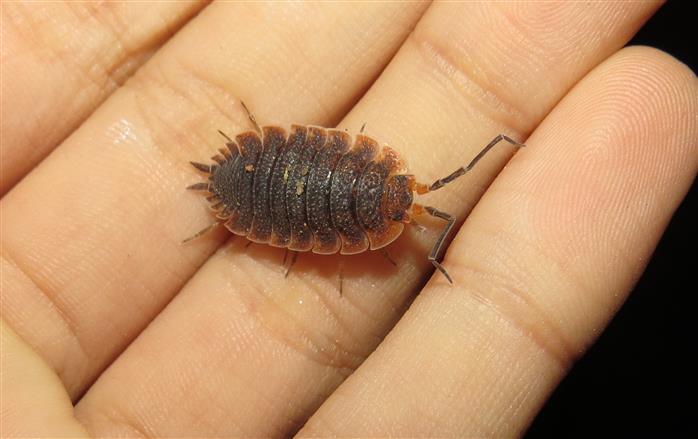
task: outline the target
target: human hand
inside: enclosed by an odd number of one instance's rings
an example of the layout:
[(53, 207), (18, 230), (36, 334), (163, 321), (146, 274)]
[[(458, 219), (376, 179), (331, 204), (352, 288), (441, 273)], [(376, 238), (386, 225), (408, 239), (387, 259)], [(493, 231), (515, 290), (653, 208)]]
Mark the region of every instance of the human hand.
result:
[[(49, 4), (18, 14), (18, 4), (3, 5), (2, 189), (27, 176), (2, 198), (2, 426), (4, 435), (285, 436), (304, 426), (300, 436), (513, 436), (521, 434), (570, 365), (593, 341), (622, 302), (643, 269), (661, 233), (696, 174), (696, 75), (662, 52), (647, 48), (619, 49), (658, 7), (650, 3), (566, 4), (412, 4), (272, 5), (218, 3), (206, 7), (160, 49), (159, 44), (203, 5), (175, 3), (126, 5), (108, 3), (102, 8)], [(469, 161), (494, 135), (503, 132), (528, 144), (500, 171), (513, 151), (505, 147), (494, 150), (467, 176), (420, 200), (451, 212), (464, 221), (443, 261), (455, 281), (452, 287), (438, 272), (423, 286), (432, 268), (425, 258), (441, 224), (425, 220), (426, 233), (410, 229), (389, 249), (397, 269), (374, 253), (345, 257), (343, 296), (337, 292), (338, 257), (301, 254), (290, 276), (284, 279), (283, 250), (231, 240), (223, 229), (181, 247), (180, 241), (212, 221), (204, 201), (183, 188), (199, 178), (187, 162), (209, 158), (222, 143), (217, 128), (231, 134), (250, 128), (239, 101), (244, 99), (262, 124), (294, 123), (344, 126), (354, 133), (366, 122), (368, 135), (399, 150), (419, 180), (428, 183)], [(155, 55), (101, 105), (101, 101), (155, 49)]]

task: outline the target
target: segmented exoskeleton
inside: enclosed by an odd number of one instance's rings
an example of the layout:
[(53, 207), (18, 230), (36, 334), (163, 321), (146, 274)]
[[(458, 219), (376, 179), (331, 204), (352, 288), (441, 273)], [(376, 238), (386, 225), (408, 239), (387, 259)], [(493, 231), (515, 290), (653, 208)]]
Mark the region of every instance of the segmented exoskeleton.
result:
[(208, 181), (191, 185), (188, 189), (206, 191), (218, 221), (185, 241), (200, 236), (220, 223), (234, 234), (244, 236), (251, 241), (300, 252), (312, 251), (321, 254), (354, 254), (383, 248), (395, 240), (415, 215), (426, 213), (448, 222), (427, 257), (452, 283), (452, 279), (437, 259), (444, 242), (455, 221), (454, 216), (429, 206), (413, 203), (414, 193), (423, 194), (440, 188), (469, 171), (494, 145), (503, 140), (519, 147), (523, 145), (503, 135), (496, 136), (468, 165), (429, 185), (417, 183), (413, 175), (406, 174), (407, 170), (397, 152), (387, 146), (380, 146), (373, 138), (361, 133), (352, 138), (346, 131), (310, 126), (292, 125), (289, 132), (278, 126), (259, 127), (252, 115), (247, 112), (256, 130), (237, 135), (234, 140), (226, 136), (226, 148), (212, 158), (213, 164), (191, 163), (194, 167), (208, 175)]

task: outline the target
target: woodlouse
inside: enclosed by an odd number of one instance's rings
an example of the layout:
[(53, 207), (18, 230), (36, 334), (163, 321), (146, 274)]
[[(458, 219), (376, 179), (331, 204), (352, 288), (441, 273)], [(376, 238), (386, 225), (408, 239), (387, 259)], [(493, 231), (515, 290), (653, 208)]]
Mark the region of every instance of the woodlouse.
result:
[(438, 260), (446, 237), (455, 223), (454, 216), (430, 206), (423, 206), (413, 202), (414, 194), (424, 194), (438, 189), (466, 173), (497, 143), (504, 140), (517, 147), (523, 145), (502, 134), (497, 136), (467, 165), (429, 185), (418, 183), (413, 175), (406, 174), (407, 168), (397, 152), (387, 146), (380, 147), (375, 140), (361, 132), (353, 139), (346, 131), (310, 126), (292, 125), (289, 133), (277, 126), (259, 126), (252, 115), (243, 104), (256, 131), (243, 132), (232, 139), (220, 131), (227, 141), (225, 149), (219, 149), (220, 153), (212, 157), (214, 164), (190, 163), (197, 169), (208, 175), (208, 181), (191, 185), (186, 189), (208, 191), (207, 199), (216, 213), (217, 221), (183, 242), (196, 238), (222, 223), (233, 234), (244, 236), (252, 242), (262, 243), (299, 252), (311, 251), (321, 254), (354, 254), (383, 248), (398, 238), (404, 228), (415, 216), (426, 213), (447, 222), (427, 258), (452, 283), (451, 277)]

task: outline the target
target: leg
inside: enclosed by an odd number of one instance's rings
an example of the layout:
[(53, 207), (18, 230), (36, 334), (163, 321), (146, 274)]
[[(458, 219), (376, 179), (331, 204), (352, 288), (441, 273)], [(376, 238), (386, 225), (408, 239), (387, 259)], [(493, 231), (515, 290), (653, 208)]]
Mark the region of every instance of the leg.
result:
[(467, 166), (460, 168), (451, 174), (434, 182), (429, 188), (429, 191), (435, 191), (471, 170), (484, 155), (497, 144), (503, 140), (517, 147), (522, 147), (526, 145), (517, 142), (510, 138), (502, 134), (498, 134), (488, 145), (483, 148)]
[(217, 130), (219, 134), (220, 134), (226, 139), (228, 143), (233, 143), (233, 140), (223, 132), (221, 130)]
[(287, 278), (291, 270), (297, 259), (298, 255), (299, 252), (295, 251), (292, 251), (293, 254), (292, 255), (291, 261), (285, 273), (285, 276), (283, 277)]
[(388, 252), (385, 248), (381, 248), (383, 249), (380, 249), (381, 254), (394, 266), (397, 267), (397, 263), (392, 259)]
[(232, 158), (232, 154), (237, 154), (239, 150), (237, 144), (228, 136), (223, 132), (220, 130), (217, 131), (226, 139), (226, 146), (228, 149), (228, 151), (224, 151), (223, 149), (219, 149), (221, 152), (228, 160)]
[(198, 232), (194, 235), (188, 238), (184, 239), (180, 244), (184, 244), (201, 236), (212, 230), (217, 226), (223, 223), (221, 222), (217, 222), (210, 225)]
[(344, 265), (344, 258), (340, 258), (339, 263), (339, 292), (340, 298), (343, 294), (343, 281), (344, 277), (343, 273)]
[(210, 191), (210, 188), (209, 183), (205, 182), (200, 182), (202, 183), (196, 183), (186, 187), (187, 190), (206, 191)]
[(359, 132), (361, 134), (363, 134), (366, 126), (366, 123), (364, 123), (361, 128)]
[(432, 207), (426, 206), (425, 209), (430, 215), (447, 221), (447, 224), (442, 231), (434, 245), (428, 257), (428, 259), (437, 269), (441, 271), (450, 283), (454, 284), (450, 276), (438, 260), (438, 256), (444, 244), (445, 239), (448, 235), (455, 223), (455, 217), (447, 213), (438, 210)]
[(243, 101), (241, 101), (241, 104), (247, 114), (248, 117), (257, 132), (261, 137), (262, 135), (262, 131), (256, 120), (254, 116), (247, 107)]
[(210, 174), (212, 171), (212, 167), (209, 165), (191, 161), (190, 164), (198, 170), (202, 172)]

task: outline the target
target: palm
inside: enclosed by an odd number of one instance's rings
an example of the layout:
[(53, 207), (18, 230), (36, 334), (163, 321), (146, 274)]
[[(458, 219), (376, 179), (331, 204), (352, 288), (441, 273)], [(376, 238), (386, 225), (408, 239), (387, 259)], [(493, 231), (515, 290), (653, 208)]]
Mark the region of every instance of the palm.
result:
[[(3, 404), (14, 408), (4, 412), (3, 428), (21, 435), (110, 435), (283, 436), (302, 428), (305, 435), (508, 436), (522, 432), (572, 361), (589, 345), (625, 297), (696, 173), (696, 78), (689, 70), (660, 52), (645, 48), (618, 49), (657, 8), (647, 3), (571, 4), (408, 4), (278, 5), (214, 4), (206, 7), (112, 94), (113, 86), (146, 58), (142, 56), (202, 6), (162, 2), (103, 10), (52, 4), (19, 11), (17, 4), (4, 5), (2, 61), (2, 224)], [(342, 297), (336, 289), (340, 257), (302, 254), (289, 277), (284, 279), (283, 250), (233, 240), (221, 229), (181, 247), (180, 241), (212, 220), (202, 200), (182, 189), (198, 178), (187, 162), (210, 156), (222, 145), (217, 129), (232, 133), (250, 128), (239, 100), (245, 100), (262, 124), (302, 123), (347, 128), (354, 133), (366, 122), (368, 134), (399, 151), (421, 182), (429, 183), (466, 163), (500, 131), (529, 145), (507, 164), (511, 148), (494, 149), (473, 172), (423, 199), (463, 220), (477, 202), (443, 260), (455, 286), (438, 274), (423, 286), (433, 269), (425, 256), (443, 224), (424, 218), (425, 232), (411, 228), (389, 249), (397, 268), (374, 252), (345, 258)], [(28, 38), (25, 18), (45, 23), (40, 37)]]

